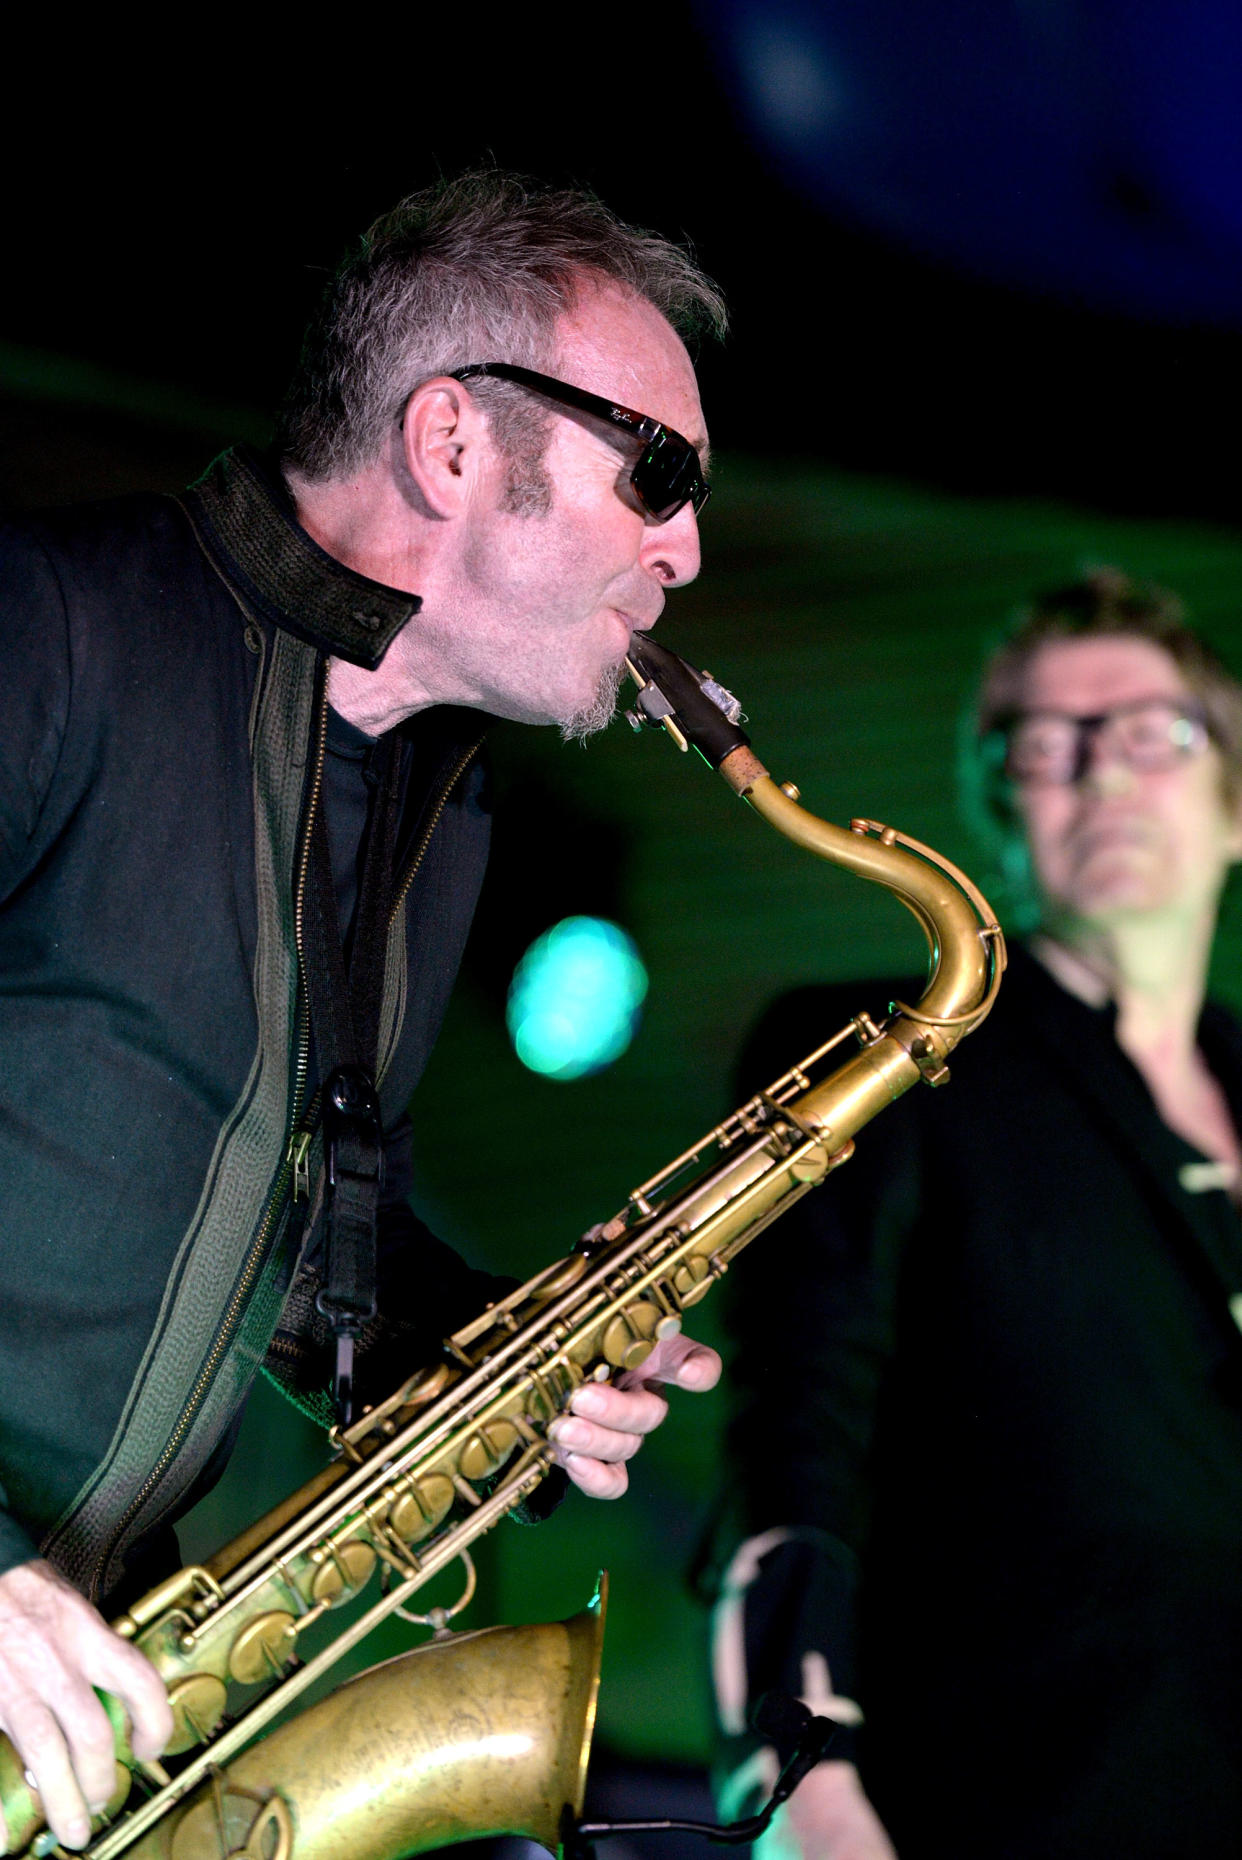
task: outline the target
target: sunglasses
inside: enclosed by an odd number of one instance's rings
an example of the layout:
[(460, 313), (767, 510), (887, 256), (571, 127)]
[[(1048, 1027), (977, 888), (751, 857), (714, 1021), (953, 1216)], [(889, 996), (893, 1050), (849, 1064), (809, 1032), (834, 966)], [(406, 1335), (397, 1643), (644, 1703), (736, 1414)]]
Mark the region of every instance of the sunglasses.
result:
[(517, 365), (496, 362), (470, 365), (451, 372), (454, 379), (465, 381), (485, 376), (510, 381), (563, 405), (594, 416), (635, 436), (644, 448), (630, 475), (630, 485), (643, 508), (656, 523), (668, 521), (688, 502), (699, 515), (712, 494), (694, 447), (682, 436), (656, 420), (574, 386)]

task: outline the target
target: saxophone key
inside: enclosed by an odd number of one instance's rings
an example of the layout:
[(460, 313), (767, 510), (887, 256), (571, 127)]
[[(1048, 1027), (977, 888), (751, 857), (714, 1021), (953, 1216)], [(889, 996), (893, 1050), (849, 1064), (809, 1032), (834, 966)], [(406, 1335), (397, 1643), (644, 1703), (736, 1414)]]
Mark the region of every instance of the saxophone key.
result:
[(105, 1826), (114, 1819), (124, 1807), (133, 1787), (133, 1777), (127, 1766), (118, 1759), (114, 1767), (114, 1777), (113, 1790), (95, 1819)]
[(518, 1431), (510, 1421), (501, 1419), (484, 1426), (464, 1444), (459, 1461), (459, 1471), (467, 1480), (476, 1481), (485, 1479), (499, 1469), (509, 1457), (518, 1443)]
[(451, 1509), (455, 1495), (453, 1483), (447, 1475), (433, 1473), (418, 1480), (405, 1481), (389, 1508), (387, 1522), (396, 1535), (406, 1544), (415, 1543), (426, 1537), (441, 1524)]
[[(831, 1153), (824, 1143), (815, 1143), (790, 1165), (789, 1175), (797, 1182), (819, 1182), (837, 1162), (847, 1160), (845, 1155)], [(852, 1142), (847, 1145), (849, 1153), (853, 1152)]]
[(222, 1680), (209, 1673), (196, 1673), (187, 1676), (169, 1688), (168, 1696), (173, 1715), (174, 1731), (164, 1753), (170, 1755), (179, 1754), (196, 1746), (209, 1738), (223, 1717), (227, 1700), (227, 1689)]
[(540, 1274), (529, 1288), (529, 1294), (532, 1302), (545, 1303), (571, 1289), (585, 1272), (588, 1262), (585, 1253), (573, 1253), (557, 1262)]
[(241, 1630), (229, 1653), (228, 1668), (232, 1677), (240, 1683), (255, 1684), (279, 1676), (296, 1655), (297, 1630), (293, 1616), (283, 1611), (275, 1610), (262, 1613)]
[(25, 1768), (13, 1745), (5, 1738), (0, 1744), (0, 1801), (8, 1834), (8, 1852), (18, 1852), (26, 1848), (44, 1826), (45, 1818), (33, 1774)]
[(637, 1300), (615, 1316), (606, 1326), (601, 1343), (602, 1354), (613, 1368), (630, 1370), (640, 1367), (651, 1353), (665, 1314), (659, 1307), (647, 1300)]
[(320, 1562), (311, 1584), (311, 1598), (314, 1603), (333, 1607), (345, 1602), (360, 1591), (368, 1581), (376, 1565), (376, 1553), (369, 1544), (356, 1540), (340, 1545), (329, 1546), (322, 1552), (311, 1553)]
[(683, 1306), (692, 1306), (705, 1296), (712, 1286), (715, 1276), (710, 1260), (701, 1256), (693, 1256), (681, 1262), (672, 1274), (672, 1287)]
[(291, 1811), (278, 1792), (273, 1791), (264, 1798), (255, 1792), (237, 1788), (224, 1776), (211, 1791), (200, 1791), (175, 1825), (169, 1846), (173, 1860), (220, 1860), (223, 1854), (231, 1860), (289, 1860), (293, 1850), (294, 1831)]

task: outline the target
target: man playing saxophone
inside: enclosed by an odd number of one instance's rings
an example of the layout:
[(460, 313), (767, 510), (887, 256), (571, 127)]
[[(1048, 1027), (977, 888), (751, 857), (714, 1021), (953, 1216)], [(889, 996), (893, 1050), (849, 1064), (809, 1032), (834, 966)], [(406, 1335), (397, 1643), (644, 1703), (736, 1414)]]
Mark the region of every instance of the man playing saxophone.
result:
[[(1177, 599), (1102, 570), (1035, 603), (985, 672), (967, 764), (972, 792), (1028, 916), (994, 1014), (955, 1065), (949, 1093), (912, 1092), (860, 1141), (854, 1162), (782, 1221), (768, 1244), (767, 1273), (733, 1303), (738, 1401), (731, 1437), (745, 1540), (724, 1583), (715, 1660), (722, 1715), (742, 1771), (773, 1761), (744, 1738), (746, 1691), (799, 1691), (843, 1725), (835, 1751), (795, 1794), (761, 1851), (844, 1860), (918, 1860), (1087, 1860), (1233, 1856), (1242, 1819), (1242, 1339), (1242, 1230), (1239, 1226), (1242, 1028), (1204, 995), (1222, 885), (1242, 850), (1242, 689), (1184, 623)], [(816, 1028), (905, 989), (883, 983), (801, 991), (771, 1011), (747, 1060), (748, 1085), (767, 1077)]]
[[(7, 525), (0, 541), (5, 676), (0, 682), (0, 1161), (5, 1378), (0, 1397), (0, 1721), (37, 1783), (53, 1833), (77, 1847), (113, 1784), (113, 1732), (92, 1688), (116, 1694), (132, 1720), (136, 1755), (154, 1759), (169, 1735), (169, 1707), (152, 1668), (102, 1620), (174, 1563), (171, 1524), (218, 1472), (260, 1363), (328, 1421), (383, 1397), (495, 1291), (424, 1231), (411, 1211), (408, 1103), (438, 1029), (481, 881), (489, 814), (480, 740), (491, 716), (583, 734), (607, 723), (631, 632), (655, 625), (667, 593), (698, 573), (697, 517), (707, 499), (705, 429), (686, 339), (724, 325), (718, 293), (681, 250), (624, 225), (592, 198), (485, 172), (412, 196), (377, 223), (339, 274), (311, 331), (270, 455), (229, 451), (181, 498), (144, 498)], [(704, 1389), (719, 1373), (713, 1352), (669, 1338), (634, 1387), (586, 1386), (552, 1430), (565, 1473), (591, 1496), (618, 1496), (628, 1459), (665, 1410), (652, 1381)]]

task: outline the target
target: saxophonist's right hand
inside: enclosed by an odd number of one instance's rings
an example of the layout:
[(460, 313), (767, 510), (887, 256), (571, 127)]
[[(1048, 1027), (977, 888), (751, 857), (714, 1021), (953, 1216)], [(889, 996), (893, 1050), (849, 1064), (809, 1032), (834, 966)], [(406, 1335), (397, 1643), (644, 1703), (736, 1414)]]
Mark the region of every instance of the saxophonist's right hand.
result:
[(91, 1605), (44, 1560), (20, 1564), (0, 1576), (0, 1723), (37, 1785), (49, 1827), (64, 1846), (84, 1847), (90, 1838), (89, 1815), (107, 1802), (113, 1791), (115, 1762), (113, 1729), (93, 1689), (97, 1686), (118, 1698), (130, 1717), (134, 1754), (145, 1761), (158, 1757), (172, 1733), (172, 1718), (164, 1685), (144, 1655), (110, 1629)]

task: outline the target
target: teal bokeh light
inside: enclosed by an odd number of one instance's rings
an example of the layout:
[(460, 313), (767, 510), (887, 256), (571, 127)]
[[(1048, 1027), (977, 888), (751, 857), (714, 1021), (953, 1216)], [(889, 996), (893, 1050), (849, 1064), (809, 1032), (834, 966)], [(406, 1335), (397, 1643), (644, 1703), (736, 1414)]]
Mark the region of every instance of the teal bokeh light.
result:
[(517, 965), (509, 992), (506, 1016), (509, 1032), (519, 1058), (529, 1068), (548, 1077), (567, 1080), (597, 1072), (618, 1059), (632, 1039), (648, 984), (646, 972), (633, 940), (620, 926), (603, 919), (581, 916), (563, 919), (533, 942)]

